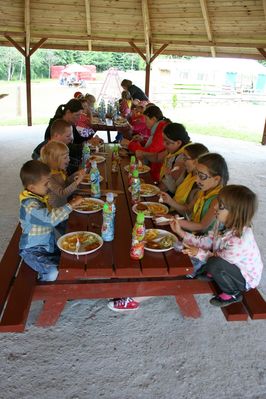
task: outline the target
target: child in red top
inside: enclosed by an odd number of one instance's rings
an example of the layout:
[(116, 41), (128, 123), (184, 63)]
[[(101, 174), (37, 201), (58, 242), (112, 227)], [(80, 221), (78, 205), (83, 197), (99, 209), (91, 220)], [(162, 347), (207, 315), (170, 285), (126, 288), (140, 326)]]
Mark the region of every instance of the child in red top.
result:
[(132, 135), (134, 136), (134, 140), (138, 140), (142, 145), (145, 145), (149, 138), (151, 134), (151, 130), (147, 127), (145, 117), (143, 114), (144, 110), (144, 106), (138, 105), (132, 110), (131, 114), (130, 123), (132, 127)]
[[(171, 121), (163, 116), (162, 112), (158, 106), (152, 105), (147, 108), (144, 112), (145, 120), (147, 128), (149, 128), (151, 132), (150, 136), (144, 146), (138, 141), (132, 140), (128, 145), (128, 149), (132, 152), (140, 151), (157, 153), (162, 151), (165, 149), (163, 141), (163, 128)], [(155, 182), (159, 182), (160, 176), (160, 170), (163, 163), (153, 163), (153, 161), (150, 165), (151, 169), (151, 176)]]
[(80, 115), (79, 118), (76, 123), (76, 128), (81, 136), (83, 137), (87, 137), (88, 139), (92, 138), (95, 133), (95, 131), (91, 128), (92, 118), (92, 114), (90, 109), (89, 108), (87, 101), (84, 96), (80, 96), (79, 99), (82, 103), (83, 111)]

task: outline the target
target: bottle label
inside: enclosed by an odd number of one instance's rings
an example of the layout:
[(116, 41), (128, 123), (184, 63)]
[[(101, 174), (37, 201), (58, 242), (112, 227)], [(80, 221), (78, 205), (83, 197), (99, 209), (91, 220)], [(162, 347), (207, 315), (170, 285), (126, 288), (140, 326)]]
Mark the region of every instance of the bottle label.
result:
[(144, 254), (144, 242), (133, 241), (130, 252), (130, 257), (135, 260), (138, 260), (143, 258)]

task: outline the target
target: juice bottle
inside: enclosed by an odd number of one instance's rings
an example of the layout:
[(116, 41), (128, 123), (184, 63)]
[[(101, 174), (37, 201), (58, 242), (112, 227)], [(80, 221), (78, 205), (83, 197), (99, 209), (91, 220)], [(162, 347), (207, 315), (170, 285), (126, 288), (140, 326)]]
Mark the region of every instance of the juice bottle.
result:
[(106, 202), (103, 207), (103, 222), (101, 230), (101, 235), (103, 239), (103, 241), (112, 241), (114, 238), (114, 230), (115, 210), (115, 206), (113, 202), (113, 193), (108, 193), (106, 198)]
[(91, 193), (92, 197), (96, 198), (100, 198), (101, 194), (100, 189), (100, 173), (98, 169), (96, 161), (93, 161), (90, 173), (91, 189)]
[(131, 189), (131, 193), (132, 203), (134, 204), (139, 202), (140, 200), (140, 184), (139, 173), (137, 169), (134, 169), (132, 175)]
[(145, 216), (143, 212), (138, 212), (136, 222), (133, 228), (132, 235), (132, 243), (130, 251), (130, 257), (135, 260), (138, 260), (143, 258), (144, 254), (144, 248), (145, 226), (144, 224)]
[(128, 182), (130, 187), (132, 182), (132, 178), (133, 170), (135, 170), (137, 168), (136, 161), (136, 159), (134, 155), (132, 155), (130, 159), (129, 169), (128, 178)]

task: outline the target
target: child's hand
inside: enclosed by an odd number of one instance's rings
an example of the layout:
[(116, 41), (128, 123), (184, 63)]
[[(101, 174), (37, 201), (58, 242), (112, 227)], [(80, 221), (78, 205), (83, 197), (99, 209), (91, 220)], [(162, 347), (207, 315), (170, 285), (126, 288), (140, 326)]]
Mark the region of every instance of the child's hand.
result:
[(185, 234), (185, 232), (183, 231), (177, 218), (173, 219), (170, 223), (170, 226), (173, 232), (175, 232), (179, 237), (184, 238)]
[(162, 202), (167, 204), (170, 205), (171, 205), (171, 204), (173, 200), (169, 194), (165, 192), (161, 192), (160, 195), (160, 199), (162, 200), (158, 202)]
[(183, 245), (187, 248), (182, 250), (182, 253), (189, 255), (190, 257), (194, 257), (198, 254), (199, 248), (192, 246), (190, 246), (186, 244)]
[(140, 141), (141, 140), (141, 136), (138, 134), (137, 134), (132, 137), (132, 141)]
[(84, 178), (85, 174), (86, 174), (86, 170), (84, 169), (82, 169), (78, 171), (74, 179), (77, 184), (78, 186)]
[(136, 158), (139, 160), (143, 160), (144, 158), (144, 152), (141, 150), (137, 150), (135, 153)]
[(70, 200), (69, 203), (71, 206), (73, 208), (79, 205), (83, 202), (84, 198), (81, 196), (76, 196)]

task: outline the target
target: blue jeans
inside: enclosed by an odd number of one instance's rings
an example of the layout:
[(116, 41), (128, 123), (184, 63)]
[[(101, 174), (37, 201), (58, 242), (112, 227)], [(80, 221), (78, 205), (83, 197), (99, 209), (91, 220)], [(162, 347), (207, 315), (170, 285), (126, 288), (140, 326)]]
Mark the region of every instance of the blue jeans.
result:
[(194, 277), (199, 269), (207, 262), (201, 261), (198, 259), (194, 257), (191, 257), (190, 259), (194, 269), (193, 273), (191, 273), (191, 277), (192, 276)]
[(38, 246), (30, 248), (24, 249), (20, 251), (20, 255), (27, 265), (34, 270), (38, 272), (38, 281), (55, 281), (58, 275), (58, 267), (60, 256), (60, 252), (57, 248), (54, 253), (50, 253), (45, 250), (43, 246)]

